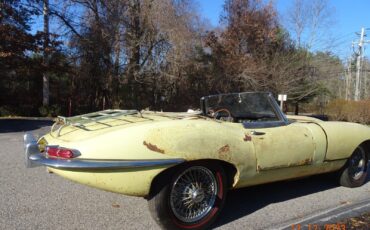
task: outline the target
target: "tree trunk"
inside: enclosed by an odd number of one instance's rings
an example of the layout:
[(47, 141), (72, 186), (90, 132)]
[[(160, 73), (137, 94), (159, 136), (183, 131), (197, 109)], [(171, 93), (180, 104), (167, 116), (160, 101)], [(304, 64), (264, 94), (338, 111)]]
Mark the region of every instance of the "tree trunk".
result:
[(129, 27), (130, 41), (129, 39), (130, 52), (129, 65), (128, 79), (128, 83), (130, 88), (131, 104), (133, 108), (138, 109), (140, 108), (140, 104), (138, 98), (139, 94), (139, 81), (138, 81), (140, 69), (140, 57), (141, 59), (140, 50), (140, 40), (141, 36), (140, 17), (140, 1), (135, 1), (131, 7), (131, 16), (130, 14), (131, 19)]
[(295, 105), (295, 115), (299, 115), (299, 102), (296, 102)]
[(49, 104), (49, 77), (47, 73), (48, 65), (48, 57), (49, 33), (49, 0), (44, 0), (43, 3), (43, 8), (44, 28), (44, 34), (43, 55), (43, 63), (45, 68), (43, 72), (43, 106), (48, 106)]

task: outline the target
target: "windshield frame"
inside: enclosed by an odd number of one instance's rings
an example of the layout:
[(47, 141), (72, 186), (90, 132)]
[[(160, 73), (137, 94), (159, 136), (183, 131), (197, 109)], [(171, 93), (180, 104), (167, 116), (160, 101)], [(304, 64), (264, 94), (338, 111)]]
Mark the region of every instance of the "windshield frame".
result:
[(275, 113), (277, 120), (275, 121), (261, 121), (251, 122), (243, 121), (242, 123), (245, 129), (246, 128), (264, 128), (273, 127), (284, 126), (289, 124), (289, 122), (285, 115), (281, 110), (277, 102), (273, 96), (272, 93), (268, 92), (242, 92), (238, 93), (231, 93), (223, 94), (211, 95), (204, 97), (201, 98), (201, 109), (204, 116), (207, 116), (207, 110), (208, 106), (207, 103), (207, 99), (213, 97), (218, 96), (216, 97), (223, 96), (231, 95), (252, 94), (263, 94), (266, 96), (268, 103), (271, 107), (272, 111)]

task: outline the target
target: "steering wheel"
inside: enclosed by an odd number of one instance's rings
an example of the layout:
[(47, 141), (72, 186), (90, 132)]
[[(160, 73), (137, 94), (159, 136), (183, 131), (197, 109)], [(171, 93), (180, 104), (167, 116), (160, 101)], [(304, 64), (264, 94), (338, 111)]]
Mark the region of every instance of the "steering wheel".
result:
[(225, 108), (220, 108), (222, 109), (215, 110), (217, 111), (209, 110), (210, 114), (214, 119), (218, 119), (220, 118), (219, 115), (220, 112), (226, 112), (228, 114), (228, 118), (230, 118), (227, 120), (231, 120), (232, 119), (232, 115), (230, 111), (229, 110)]

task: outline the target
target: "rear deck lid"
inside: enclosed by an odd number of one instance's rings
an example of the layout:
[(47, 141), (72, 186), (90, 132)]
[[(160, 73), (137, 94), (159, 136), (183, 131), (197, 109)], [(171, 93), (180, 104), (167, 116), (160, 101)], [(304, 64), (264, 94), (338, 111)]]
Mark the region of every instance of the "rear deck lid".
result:
[(54, 138), (65, 141), (76, 141), (92, 137), (116, 130), (139, 125), (155, 122), (173, 120), (181, 119), (191, 117), (195, 117), (191, 114), (183, 113), (167, 113), (147, 111), (142, 113), (136, 110), (106, 110), (72, 117), (58, 117), (51, 129), (50, 135)]

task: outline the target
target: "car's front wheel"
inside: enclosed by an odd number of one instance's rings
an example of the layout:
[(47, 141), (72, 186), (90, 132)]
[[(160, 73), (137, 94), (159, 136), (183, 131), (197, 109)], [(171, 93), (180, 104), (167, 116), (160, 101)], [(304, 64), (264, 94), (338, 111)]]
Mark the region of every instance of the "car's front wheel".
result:
[(348, 160), (346, 165), (344, 169), (341, 171), (340, 182), (341, 185), (347, 187), (358, 187), (364, 184), (366, 180), (367, 176), (368, 162), (368, 154), (365, 149), (364, 146), (360, 146), (355, 149), (355, 150), (351, 156)]
[(185, 167), (181, 167), (173, 176), (167, 177), (169, 183), (156, 188), (153, 196), (149, 201), (149, 206), (152, 216), (161, 227), (167, 229), (204, 229), (208, 227), (214, 222), (221, 210), (225, 201), (227, 186), (226, 176), (223, 168), (216, 164), (194, 164)]

